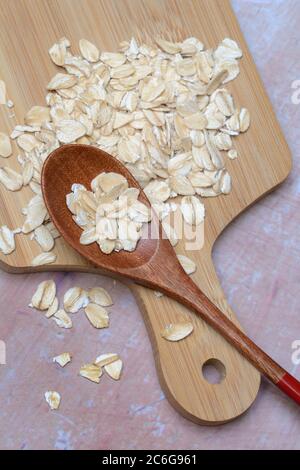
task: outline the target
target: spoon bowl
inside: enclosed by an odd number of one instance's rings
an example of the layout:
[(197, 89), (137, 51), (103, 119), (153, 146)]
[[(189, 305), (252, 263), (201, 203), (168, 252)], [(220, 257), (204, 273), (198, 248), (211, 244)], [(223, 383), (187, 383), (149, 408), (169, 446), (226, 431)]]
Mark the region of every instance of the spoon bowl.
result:
[(128, 181), (130, 187), (140, 188), (139, 200), (150, 207), (150, 203), (138, 183), (124, 165), (116, 159), (98, 148), (87, 145), (72, 144), (62, 146), (50, 154), (44, 164), (42, 172), (42, 189), (46, 206), (53, 222), (66, 241), (78, 252), (87, 259), (103, 273), (107, 273), (116, 277), (124, 277), (151, 288), (159, 290), (192, 310), (217, 331), (273, 383), (300, 405), (300, 383), (272, 359), (251, 340), (209, 300), (184, 271), (179, 262), (175, 252), (169, 241), (163, 237), (163, 231), (160, 223), (154, 212), (151, 221), (143, 232), (144, 237), (138, 242), (136, 250), (129, 252), (124, 251), (114, 252), (109, 255), (102, 253), (96, 242), (90, 245), (84, 245), (80, 243), (81, 228), (76, 225), (66, 203), (66, 196), (70, 191), (73, 183), (83, 184), (86, 188), (90, 188), (91, 181), (101, 172), (113, 172), (122, 174)]
[[(79, 183), (89, 189), (92, 179), (102, 172), (113, 172), (121, 174), (127, 179), (129, 186), (141, 189), (139, 185), (132, 175), (122, 163), (105, 152), (93, 146), (74, 144), (69, 144), (56, 149), (46, 161), (43, 168), (42, 179), (42, 186), (45, 203), (54, 223), (65, 240), (77, 251), (94, 265), (109, 273), (122, 274), (136, 280), (131, 269), (136, 267), (145, 265), (155, 253), (159, 245), (159, 233), (161, 229), (158, 219), (154, 213), (151, 223), (143, 225), (143, 235), (134, 252), (129, 252), (122, 250), (118, 252), (114, 251), (109, 255), (103, 253), (96, 242), (89, 245), (81, 245), (79, 241), (82, 230), (72, 219), (72, 215), (66, 204), (66, 195), (71, 192), (72, 183)], [(140, 191), (139, 200), (150, 207), (150, 203), (143, 191)], [(168, 240), (161, 239), (161, 243), (165, 245), (166, 250), (169, 244)], [(149, 237), (150, 229), (152, 234), (157, 236)]]

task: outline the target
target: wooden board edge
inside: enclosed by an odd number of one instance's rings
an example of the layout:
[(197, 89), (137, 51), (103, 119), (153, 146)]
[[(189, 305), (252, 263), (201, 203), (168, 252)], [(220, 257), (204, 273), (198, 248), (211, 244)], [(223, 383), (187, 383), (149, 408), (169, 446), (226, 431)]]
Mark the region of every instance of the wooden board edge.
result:
[(292, 157), (291, 152), (289, 153), (290, 157), (290, 165), (287, 170), (285, 175), (283, 175), (282, 179), (274, 186), (268, 189), (259, 196), (244, 207), (241, 211), (237, 213), (229, 220), (227, 220), (214, 240), (212, 240), (209, 246), (209, 247), (211, 254), (214, 246), (214, 245), (219, 238), (228, 226), (234, 221), (239, 218), (239, 216), (243, 214), (250, 208), (262, 199), (270, 194), (275, 191), (284, 184), (286, 180), (290, 174), (292, 169)]

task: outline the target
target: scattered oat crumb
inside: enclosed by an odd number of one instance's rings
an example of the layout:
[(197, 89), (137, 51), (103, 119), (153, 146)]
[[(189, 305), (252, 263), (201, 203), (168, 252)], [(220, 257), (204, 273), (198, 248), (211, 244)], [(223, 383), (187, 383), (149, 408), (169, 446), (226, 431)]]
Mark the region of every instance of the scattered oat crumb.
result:
[(14, 106), (14, 102), (11, 100), (7, 100), (6, 105), (9, 109), (13, 108)]
[(61, 400), (61, 397), (59, 393), (55, 391), (49, 391), (45, 392), (45, 398), (51, 410), (56, 410), (59, 408)]
[(177, 257), (186, 274), (190, 275), (194, 273), (195, 272), (197, 267), (195, 263), (188, 257), (184, 255), (178, 254), (177, 253)]
[(71, 362), (71, 357), (70, 353), (65, 352), (53, 358), (53, 362), (57, 363), (62, 367), (63, 367), (70, 362)]
[(2, 80), (0, 80), (0, 104), (5, 104), (6, 102), (6, 86), (4, 81)]
[(158, 298), (165, 296), (164, 295), (162, 292), (158, 291), (154, 291), (154, 295)]
[(232, 149), (228, 151), (228, 157), (233, 160), (234, 158), (235, 160), (238, 156), (238, 153), (236, 149)]

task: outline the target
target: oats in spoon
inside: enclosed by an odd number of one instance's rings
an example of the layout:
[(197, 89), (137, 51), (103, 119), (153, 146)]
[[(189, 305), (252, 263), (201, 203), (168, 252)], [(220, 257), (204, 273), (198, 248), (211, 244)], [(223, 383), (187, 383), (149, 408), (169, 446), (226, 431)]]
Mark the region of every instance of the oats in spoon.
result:
[(142, 235), (142, 228), (144, 224), (150, 222), (151, 218), (151, 210), (149, 207), (138, 200), (139, 192), (138, 188), (128, 187), (128, 182), (125, 177), (117, 173), (109, 172), (102, 172), (91, 181), (91, 191), (87, 190), (82, 184), (72, 184), (72, 192), (67, 195), (66, 200), (66, 204), (73, 215), (73, 219), (77, 225), (81, 227), (83, 231), (80, 238), (80, 243), (86, 245), (97, 242), (102, 252), (108, 254), (114, 251), (134, 251), (138, 242)]

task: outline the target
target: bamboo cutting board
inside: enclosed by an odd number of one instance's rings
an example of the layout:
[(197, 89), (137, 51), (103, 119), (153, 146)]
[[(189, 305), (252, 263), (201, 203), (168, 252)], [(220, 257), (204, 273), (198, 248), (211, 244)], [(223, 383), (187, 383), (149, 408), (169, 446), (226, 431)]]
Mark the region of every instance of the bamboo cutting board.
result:
[[(171, 40), (179, 40), (195, 35), (208, 47), (215, 47), (224, 37), (231, 37), (238, 42), (244, 53), (239, 78), (227, 86), (233, 93), (236, 103), (249, 108), (252, 119), (250, 131), (234, 140), (240, 156), (236, 161), (227, 161), (226, 165), (233, 179), (233, 189), (230, 195), (206, 200), (205, 241), (202, 250), (187, 253), (196, 261), (198, 268), (193, 279), (206, 294), (224, 313), (237, 322), (236, 318), (226, 301), (215, 272), (211, 257), (213, 244), (227, 224), (248, 206), (282, 182), (289, 173), (291, 165), (290, 153), (228, 1), (224, 0), (106, 0), (0, 0), (0, 78), (6, 82), (9, 96), (15, 103), (16, 119), (10, 117), (6, 106), (0, 106), (0, 130), (10, 133), (15, 123), (22, 123), (25, 112), (33, 105), (44, 105), (45, 86), (56, 71), (47, 54), (49, 47), (63, 35), (71, 40), (73, 50), (78, 51), (78, 39), (85, 38), (96, 44), (100, 49), (115, 51), (120, 40), (128, 40), (132, 36), (147, 42), (159, 35)], [(259, 388), (260, 376), (249, 363), (198, 317), (167, 297), (156, 298), (151, 290), (133, 285), (132, 289), (140, 305), (150, 334), (161, 384), (169, 400), (184, 416), (202, 424), (214, 424), (226, 422), (242, 414), (253, 403)], [(15, 227), (22, 225), (21, 207), (25, 206), (32, 194), (27, 188), (18, 193), (10, 193), (1, 187), (0, 225)], [(1, 267), (10, 272), (34, 271), (30, 266), (31, 259), (40, 251), (34, 241), (18, 236), (17, 250), (9, 256), (0, 256)], [(69, 270), (91, 272), (93, 267), (59, 240), (56, 246), (57, 259), (56, 264), (42, 267), (38, 270)], [(193, 335), (178, 343), (170, 343), (160, 338), (160, 330), (165, 325), (179, 320), (187, 315), (191, 316), (195, 329)], [(210, 384), (202, 375), (202, 366), (207, 360), (223, 371), (223, 380), (217, 384)], [(0, 164), (16, 167), (16, 146), (14, 156)], [(184, 243), (180, 242), (177, 252), (184, 253)]]

